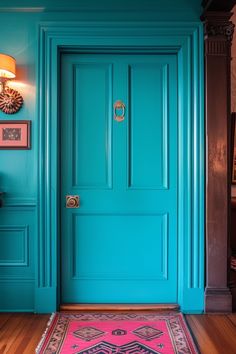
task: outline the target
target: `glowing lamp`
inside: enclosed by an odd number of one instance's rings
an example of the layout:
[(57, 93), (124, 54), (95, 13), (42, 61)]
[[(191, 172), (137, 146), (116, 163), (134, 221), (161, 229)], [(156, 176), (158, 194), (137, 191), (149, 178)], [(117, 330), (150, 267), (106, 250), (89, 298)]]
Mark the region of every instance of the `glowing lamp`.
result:
[(16, 74), (16, 62), (14, 58), (8, 55), (2, 54), (0, 54), (0, 76), (1, 80), (3, 78), (10, 79), (15, 78)]
[(8, 81), (15, 78), (16, 76), (16, 60), (12, 57), (8, 55), (0, 53), (0, 83), (2, 87), (2, 89), (0, 95), (0, 110), (5, 113), (8, 114), (13, 114), (17, 112), (22, 107), (23, 103), (23, 99), (19, 92), (10, 88), (6, 85)]

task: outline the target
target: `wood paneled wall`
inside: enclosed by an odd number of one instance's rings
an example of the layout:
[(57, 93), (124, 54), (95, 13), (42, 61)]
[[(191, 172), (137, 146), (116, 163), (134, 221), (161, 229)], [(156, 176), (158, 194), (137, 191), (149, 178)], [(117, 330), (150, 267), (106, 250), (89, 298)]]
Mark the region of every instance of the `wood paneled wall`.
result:
[(205, 37), (205, 76), (206, 118), (206, 274), (205, 307), (205, 312), (223, 312), (232, 310), (232, 296), (228, 286), (229, 228), (229, 192), (230, 188), (229, 169), (229, 150), (230, 142), (229, 137), (230, 125), (229, 127), (230, 113), (230, 73), (231, 45), (234, 28), (233, 23), (229, 20), (232, 14), (229, 11), (231, 4), (227, 1), (224, 2), (226, 8), (219, 7), (218, 1), (211, 1), (206, 4), (205, 12), (202, 17), (204, 23)]

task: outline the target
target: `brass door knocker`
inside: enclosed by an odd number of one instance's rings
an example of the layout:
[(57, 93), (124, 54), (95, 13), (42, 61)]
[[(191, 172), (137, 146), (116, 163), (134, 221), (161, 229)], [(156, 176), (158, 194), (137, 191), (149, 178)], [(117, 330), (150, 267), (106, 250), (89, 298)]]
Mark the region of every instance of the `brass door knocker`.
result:
[[(125, 104), (120, 100), (119, 100), (114, 103), (114, 119), (119, 122), (123, 121), (125, 116)], [(121, 113), (119, 114), (118, 115), (117, 110), (121, 110)]]

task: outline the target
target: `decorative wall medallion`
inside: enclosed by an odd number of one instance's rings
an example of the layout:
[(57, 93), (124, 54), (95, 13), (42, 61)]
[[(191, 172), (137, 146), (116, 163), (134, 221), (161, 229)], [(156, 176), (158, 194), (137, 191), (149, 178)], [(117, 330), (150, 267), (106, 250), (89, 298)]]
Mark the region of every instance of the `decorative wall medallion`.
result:
[(6, 87), (4, 91), (0, 93), (0, 108), (4, 113), (9, 114), (13, 114), (19, 111), (23, 104), (23, 98), (18, 91), (12, 89), (8, 87)]

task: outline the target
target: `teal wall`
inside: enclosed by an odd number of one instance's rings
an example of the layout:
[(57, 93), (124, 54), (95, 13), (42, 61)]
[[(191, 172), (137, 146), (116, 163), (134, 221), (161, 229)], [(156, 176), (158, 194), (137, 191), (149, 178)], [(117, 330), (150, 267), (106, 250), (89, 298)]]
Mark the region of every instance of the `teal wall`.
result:
[(38, 57), (39, 31), (39, 23), (46, 21), (54, 22), (61, 21), (135, 21), (155, 21), (200, 22), (199, 18), (201, 13), (200, 0), (120, 0), (116, 2), (112, 0), (97, 1), (93, 0), (75, 1), (71, 0), (49, 1), (8, 1), (2, 0), (0, 4), (0, 21), (1, 25), (0, 38), (0, 52), (14, 56), (17, 61), (17, 78), (11, 85), (19, 90), (24, 98), (24, 106), (15, 116), (8, 116), (0, 112), (0, 120), (15, 119), (27, 119), (32, 120), (32, 150), (0, 150), (0, 190), (5, 191), (5, 200), (4, 207), (0, 211), (0, 249), (1, 243), (5, 246), (0, 252), (0, 311), (35, 311), (35, 275), (37, 271), (37, 237), (38, 225), (37, 221), (38, 199), (38, 160), (39, 138), (38, 130), (39, 126), (39, 119), (37, 103), (37, 84), (36, 80), (38, 69), (37, 65)]

